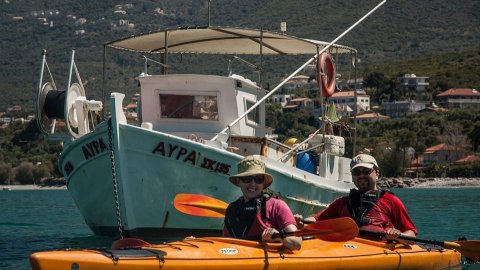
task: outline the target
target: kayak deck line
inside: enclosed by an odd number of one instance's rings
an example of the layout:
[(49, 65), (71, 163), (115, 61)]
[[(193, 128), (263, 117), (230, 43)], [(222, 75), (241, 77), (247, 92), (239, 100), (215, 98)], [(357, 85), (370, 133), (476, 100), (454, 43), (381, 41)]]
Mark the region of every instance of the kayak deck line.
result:
[(461, 265), (461, 255), (458, 251), (446, 249), (426, 248), (416, 245), (410, 246), (396, 243), (377, 242), (367, 239), (357, 238), (343, 242), (330, 242), (312, 238), (303, 241), (301, 250), (291, 251), (285, 249), (281, 243), (269, 243), (221, 237), (208, 237), (206, 238), (190, 238), (169, 243), (151, 244), (142, 247), (118, 249), (109, 248), (105, 249), (68, 250), (39, 252), (31, 255), (30, 262), (34, 270), (65, 269), (71, 269), (74, 264), (78, 265), (79, 269), (127, 269), (131, 268), (154, 269), (256, 269), (267, 267), (271, 269), (367, 269), (440, 269)]

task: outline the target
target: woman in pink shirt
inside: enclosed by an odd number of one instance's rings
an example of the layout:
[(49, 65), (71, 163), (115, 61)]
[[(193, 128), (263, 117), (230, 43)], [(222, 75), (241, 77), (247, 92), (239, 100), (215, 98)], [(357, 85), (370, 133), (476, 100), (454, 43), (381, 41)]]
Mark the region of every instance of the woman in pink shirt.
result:
[(265, 164), (257, 154), (243, 158), (238, 164), (238, 173), (229, 179), (232, 183), (240, 188), (243, 194), (239, 199), (229, 204), (226, 211), (223, 235), (225, 236), (239, 238), (255, 238), (270, 242), (281, 242), (288, 248), (294, 250), (300, 249), (302, 240), (301, 237), (290, 236), (279, 238), (271, 238), (274, 233), (282, 233), (293, 232), (297, 230), (295, 218), (286, 203), (281, 200), (271, 197), (262, 191), (270, 186), (273, 180), (272, 176), (265, 172)]

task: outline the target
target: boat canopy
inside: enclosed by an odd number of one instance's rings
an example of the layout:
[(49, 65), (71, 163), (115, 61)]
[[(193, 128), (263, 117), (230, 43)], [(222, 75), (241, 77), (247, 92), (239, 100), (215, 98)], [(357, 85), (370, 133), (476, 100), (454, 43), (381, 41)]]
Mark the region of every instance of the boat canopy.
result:
[[(300, 38), (284, 34), (262, 30), (230, 27), (211, 27), (182, 28), (178, 28), (143, 34), (122, 39), (105, 44), (105, 46), (118, 49), (144, 53), (192, 53), (211, 54), (278, 55), (287, 55), (316, 54), (318, 45), (320, 50), (327, 46), (330, 43), (321, 41)], [(346, 46), (335, 44), (329, 48), (332, 53), (349, 53), (356, 52), (356, 50)]]

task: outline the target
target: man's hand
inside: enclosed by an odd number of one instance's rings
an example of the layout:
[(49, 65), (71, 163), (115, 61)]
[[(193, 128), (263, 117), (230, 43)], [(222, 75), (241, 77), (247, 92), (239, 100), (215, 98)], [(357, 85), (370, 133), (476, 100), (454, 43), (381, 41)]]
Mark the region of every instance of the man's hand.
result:
[(303, 216), (300, 214), (295, 214), (294, 217), (297, 224), (297, 228), (299, 229), (303, 228), (305, 224), (304, 224), (303, 220)]
[(395, 240), (401, 243), (409, 245), (412, 245), (416, 242), (413, 241), (401, 239), (398, 239), (399, 236), (405, 236), (412, 237), (416, 237), (415, 233), (413, 231), (409, 230), (406, 231), (402, 233), (402, 232), (394, 228), (390, 228), (388, 229), (387, 229), (385, 237), (388, 240)]

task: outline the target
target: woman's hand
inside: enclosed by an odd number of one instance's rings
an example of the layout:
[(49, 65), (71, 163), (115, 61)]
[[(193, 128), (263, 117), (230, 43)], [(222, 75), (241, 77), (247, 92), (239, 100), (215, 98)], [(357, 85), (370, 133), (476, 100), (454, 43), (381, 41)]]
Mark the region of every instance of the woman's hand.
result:
[[(268, 228), (263, 231), (262, 236), (262, 241), (269, 242), (282, 242), (285, 246), (291, 250), (297, 250), (301, 248), (302, 238), (300, 237), (292, 236), (288, 236), (284, 238), (279, 237), (277, 236), (276, 238), (272, 238), (273, 234), (279, 233), (276, 229), (272, 228)], [(282, 230), (286, 233), (293, 232), (297, 230), (296, 226), (292, 224), (291, 224), (286, 227)]]
[[(272, 237), (274, 233), (279, 233), (276, 229), (272, 228), (268, 228), (264, 230), (262, 234), (262, 241), (268, 242), (272, 242), (275, 240)], [(281, 240), (277, 238), (276, 240)]]

